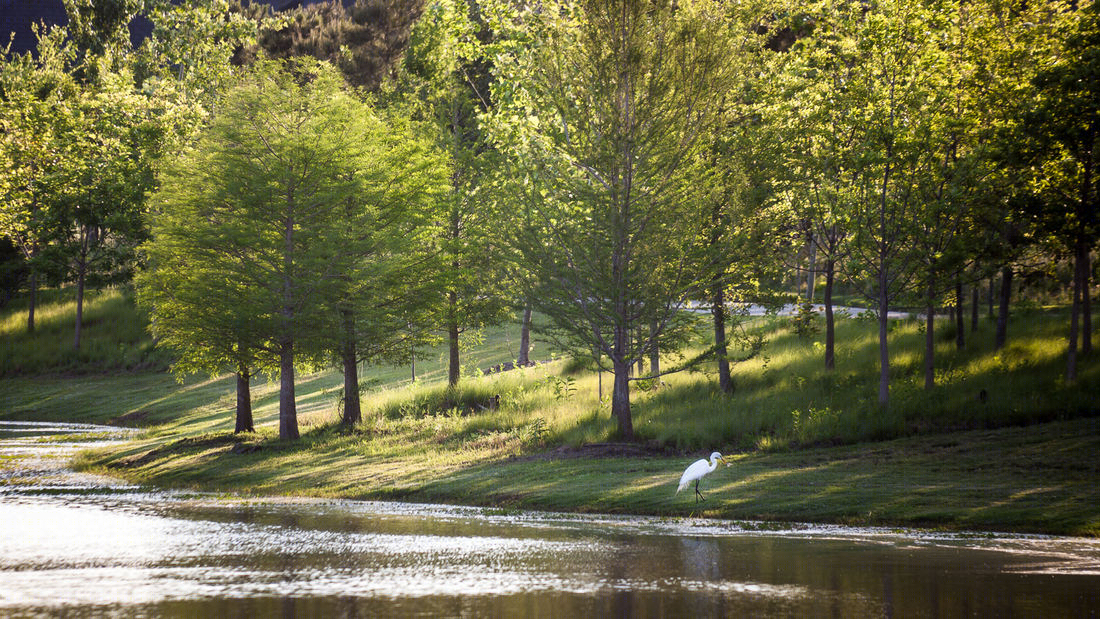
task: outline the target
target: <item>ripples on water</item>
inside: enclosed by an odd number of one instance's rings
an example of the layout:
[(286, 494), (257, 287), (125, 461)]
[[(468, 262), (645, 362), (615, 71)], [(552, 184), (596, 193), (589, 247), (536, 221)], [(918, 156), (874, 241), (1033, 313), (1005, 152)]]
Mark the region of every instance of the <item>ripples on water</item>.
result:
[(0, 422), (0, 455), (7, 456), (0, 487), (0, 616), (46, 615), (83, 616), (587, 616), (646, 617), (707, 616), (1095, 616), (1100, 608), (1100, 545), (1091, 540), (1026, 536), (982, 536), (802, 525), (764, 531), (760, 523), (575, 515), (377, 502), (294, 500), (232, 500), (192, 494), (150, 491), (108, 478), (73, 473), (63, 465), (68, 456), (94, 443), (71, 435), (91, 432), (98, 442), (122, 439), (117, 429), (71, 424), (34, 425)]

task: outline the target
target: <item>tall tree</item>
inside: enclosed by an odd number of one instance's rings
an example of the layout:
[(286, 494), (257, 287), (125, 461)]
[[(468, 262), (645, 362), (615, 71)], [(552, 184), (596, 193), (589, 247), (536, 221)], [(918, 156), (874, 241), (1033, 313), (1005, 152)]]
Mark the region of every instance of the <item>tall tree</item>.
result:
[[(248, 291), (226, 300), (229, 317), (251, 314), (249, 322), (263, 336), (251, 337), (251, 331), (241, 334), (248, 350), (258, 347), (280, 374), (280, 438), (293, 439), (299, 437), (294, 389), (295, 362), (321, 361), (325, 355), (321, 329), (346, 288), (343, 279), (360, 257), (348, 246), (349, 204), (363, 209), (365, 171), (373, 166), (372, 136), (381, 123), (367, 106), (345, 92), (343, 79), (331, 66), (301, 59), (285, 63), (264, 62), (222, 99), (215, 117), (179, 162), (190, 173), (178, 175), (179, 181), (162, 185), (153, 202), (157, 209), (194, 208), (197, 216), (172, 218), (197, 229), (183, 234), (200, 240), (201, 257), (235, 286)], [(202, 338), (203, 334), (182, 332), (181, 336)]]
[(60, 198), (68, 184), (65, 179), (79, 163), (71, 147), (79, 120), (80, 89), (69, 72), (76, 55), (75, 49), (68, 41), (65, 29), (54, 28), (39, 34), (37, 57), (29, 53), (16, 56), (0, 65), (0, 125), (3, 129), (0, 145), (0, 234), (8, 238), (21, 251), (27, 263), (29, 292), (27, 322), (27, 331), (34, 332), (37, 292), (41, 276), (59, 266), (50, 257), (56, 254), (50, 250), (63, 231)]
[(700, 288), (693, 265), (703, 261), (698, 240), (709, 215), (701, 198), (713, 180), (702, 156), (719, 118), (720, 107), (712, 94), (727, 89), (729, 50), (721, 4), (706, 2), (558, 2), (522, 14), (535, 45), (514, 44), (511, 57), (497, 57), (499, 114), (493, 120), (496, 134), (516, 158), (530, 164), (545, 195), (524, 205), (544, 228), (537, 235), (521, 228), (516, 236), (517, 251), (531, 271), (541, 275), (544, 294), (532, 299), (562, 333), (564, 342), (577, 352), (609, 358), (614, 377), (612, 412), (622, 439), (633, 438), (630, 394), (631, 366), (682, 328), (680, 308), (688, 292)]
[(1023, 126), (1031, 143), (1028, 156), (1033, 168), (1040, 170), (1033, 183), (1042, 212), (1038, 218), (1043, 223), (1044, 233), (1054, 237), (1073, 259), (1072, 296), (1066, 372), (1067, 381), (1077, 380), (1078, 342), (1084, 325), (1081, 352), (1091, 352), (1091, 274), (1090, 257), (1100, 234), (1100, 89), (1100, 10), (1095, 2), (1083, 2), (1075, 10), (1067, 11), (1058, 24), (1056, 40), (1063, 42), (1054, 49), (1055, 61), (1036, 75), (1032, 82), (1036, 92), (1036, 105), (1025, 113)]
[(76, 315), (74, 347), (80, 348), (85, 287), (89, 283), (98, 285), (128, 280), (132, 276), (134, 250), (146, 234), (141, 215), (147, 193), (154, 185), (154, 164), (164, 144), (165, 127), (154, 99), (145, 93), (135, 91), (132, 73), (121, 66), (118, 70), (100, 70), (97, 83), (88, 83), (82, 92), (78, 126), (71, 142), (74, 158), (81, 164), (72, 169), (62, 196), (64, 233), (60, 243), (69, 263), (70, 276), (76, 285)]
[(461, 376), (461, 351), (463, 340), (502, 320), (509, 306), (501, 292), (505, 266), (492, 248), (500, 245), (501, 230), (490, 206), (488, 188), (497, 153), (485, 138), (478, 121), (479, 116), (489, 110), (488, 71), (482, 59), (480, 33), (476, 12), (463, 0), (433, 2), (413, 29), (409, 49), (400, 73), (397, 95), (412, 104), (413, 114), (435, 126), (438, 145), (448, 156), (452, 165), (450, 194), (442, 197), (439, 261), (443, 266), (444, 294), (442, 316), (444, 336), (448, 350), (448, 384), (455, 387)]
[(448, 191), (450, 168), (444, 156), (435, 148), (430, 129), (393, 114), (380, 114), (361, 146), (371, 166), (361, 171), (361, 194), (347, 204), (345, 238), (339, 243), (353, 259), (338, 279), (340, 292), (329, 314), (328, 338), (342, 365), (345, 377), (342, 422), (347, 426), (361, 421), (357, 364), (362, 361), (401, 363), (411, 359), (414, 349), (428, 340), (438, 314), (433, 307), (439, 294), (441, 268), (434, 250), (439, 231), (439, 205)]
[(946, 102), (937, 83), (948, 61), (939, 40), (926, 34), (945, 30), (942, 7), (887, 0), (866, 10), (862, 4), (828, 3), (829, 16), (841, 31), (853, 70), (834, 104), (848, 111), (842, 133), (853, 132), (856, 149), (847, 156), (849, 175), (842, 190), (850, 199), (854, 234), (852, 254), (862, 274), (869, 280), (868, 295), (875, 305), (878, 321), (880, 375), (877, 401), (885, 407), (889, 400), (888, 312), (900, 294), (906, 291), (915, 273), (912, 253), (915, 231), (913, 224), (924, 206), (920, 190), (926, 172), (939, 161), (933, 145), (935, 134), (931, 120), (942, 114)]
[(862, 70), (850, 9), (838, 3), (820, 5), (820, 14), (809, 20), (814, 26), (811, 32), (794, 43), (783, 60), (785, 66), (773, 84), (772, 93), (764, 107), (765, 117), (784, 142), (781, 182), (792, 211), (794, 243), (810, 245), (824, 273), (825, 342), (824, 363), (827, 370), (835, 369), (835, 322), (833, 296), (837, 275), (849, 254), (854, 231), (853, 210), (861, 167), (862, 125), (859, 108), (847, 100), (856, 73)]

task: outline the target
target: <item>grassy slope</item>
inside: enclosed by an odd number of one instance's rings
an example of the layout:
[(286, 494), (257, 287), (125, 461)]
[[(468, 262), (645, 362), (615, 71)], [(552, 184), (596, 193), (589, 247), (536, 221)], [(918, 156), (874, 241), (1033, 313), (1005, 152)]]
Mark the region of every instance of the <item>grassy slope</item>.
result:
[[(956, 352), (950, 338), (940, 338), (941, 387), (929, 395), (920, 386), (920, 334), (916, 323), (900, 322), (894, 332), (894, 404), (886, 415), (874, 407), (874, 329), (855, 320), (841, 324), (837, 373), (822, 372), (819, 345), (796, 339), (781, 321), (760, 321), (771, 341), (764, 355), (736, 367), (737, 394), (731, 398), (715, 394), (710, 376), (675, 375), (657, 392), (636, 394), (635, 421), (639, 435), (662, 447), (637, 457), (583, 458), (567, 446), (607, 440), (611, 430), (606, 403), (597, 401), (597, 376), (584, 372), (564, 374), (561, 362), (463, 382), (465, 409), (442, 406), (442, 355), (418, 364), (419, 384), (408, 386), (408, 368), (368, 368), (364, 377), (377, 385), (365, 398), (366, 423), (351, 433), (334, 427), (341, 377), (331, 372), (303, 375), (297, 387), (304, 439), (296, 445), (276, 441), (277, 384), (260, 382), (253, 391), (260, 434), (232, 437), (233, 380), (193, 378), (181, 384), (157, 372), (0, 379), (0, 417), (122, 423), (150, 427), (146, 436), (113, 452), (84, 456), (83, 467), (109, 467), (128, 478), (171, 486), (285, 494), (408, 499), (551, 509), (861, 523), (886, 523), (1100, 535), (1100, 491), (1094, 454), (1100, 452), (1100, 432), (1095, 414), (1100, 396), (1100, 361), (1086, 362), (1077, 387), (1061, 383), (1063, 318), (1019, 312), (1008, 348), (994, 355), (986, 346), (990, 334), (979, 330), (967, 351)], [(716, 472), (703, 483), (710, 498), (699, 512), (689, 494), (672, 495), (681, 470), (693, 459), (713, 449), (741, 452), (734, 467)], [(471, 354), (471, 365), (485, 367), (512, 358), (517, 338), (515, 326), (491, 330)], [(470, 414), (476, 403), (500, 393), (501, 410)], [(983, 405), (976, 396), (984, 388), (990, 396)], [(534, 358), (551, 356), (539, 344)], [(6, 350), (11, 336), (0, 331)]]

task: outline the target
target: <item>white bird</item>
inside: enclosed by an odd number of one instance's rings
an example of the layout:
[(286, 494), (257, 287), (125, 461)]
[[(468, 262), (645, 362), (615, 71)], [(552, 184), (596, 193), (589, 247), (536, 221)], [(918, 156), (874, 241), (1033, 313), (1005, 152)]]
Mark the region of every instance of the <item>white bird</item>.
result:
[(700, 459), (689, 466), (684, 472), (681, 478), (676, 492), (678, 493), (685, 488), (693, 481), (695, 482), (696, 503), (706, 498), (699, 492), (698, 483), (707, 474), (714, 471), (717, 467), (719, 462), (724, 460), (723, 456), (717, 452), (712, 452), (709, 463), (706, 459)]

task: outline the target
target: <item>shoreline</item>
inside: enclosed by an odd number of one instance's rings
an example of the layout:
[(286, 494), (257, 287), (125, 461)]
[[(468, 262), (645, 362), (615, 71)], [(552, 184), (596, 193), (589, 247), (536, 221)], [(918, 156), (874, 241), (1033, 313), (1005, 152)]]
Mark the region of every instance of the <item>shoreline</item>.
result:
[[(350, 467), (345, 456), (327, 458), (317, 442), (332, 442), (320, 431), (293, 445), (254, 436), (236, 436), (226, 433), (160, 443), (141, 440), (79, 455), (74, 462), (76, 470), (104, 473), (156, 487), (262, 496), (442, 503), (481, 508), (677, 518), (694, 517), (757, 522), (763, 527), (805, 523), (987, 533), (1017, 533), (1086, 537), (1100, 537), (1100, 476), (1090, 454), (1100, 453), (1100, 418), (1088, 418), (990, 430), (970, 430), (842, 446), (732, 455), (733, 463), (710, 474), (701, 485), (707, 501), (695, 505), (691, 493), (674, 493), (680, 472), (695, 456), (554, 457), (555, 450), (501, 459), (473, 460), (443, 464), (422, 456), (392, 461), (362, 456)], [(342, 461), (345, 467), (325, 466), (332, 460)]]

